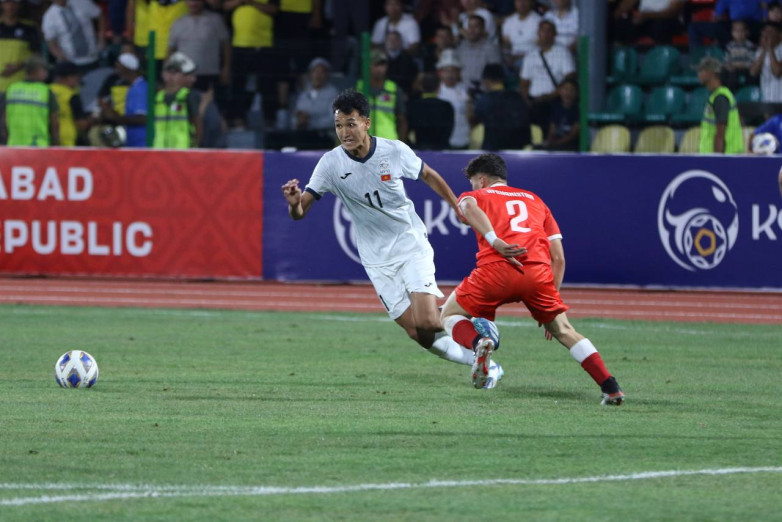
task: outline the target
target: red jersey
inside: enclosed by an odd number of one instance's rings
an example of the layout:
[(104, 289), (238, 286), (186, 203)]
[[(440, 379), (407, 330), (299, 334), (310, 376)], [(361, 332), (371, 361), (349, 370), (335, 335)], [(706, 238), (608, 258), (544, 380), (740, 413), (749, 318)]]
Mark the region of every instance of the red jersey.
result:
[[(527, 249), (527, 253), (518, 258), (523, 264), (538, 263), (551, 264), (550, 249), (550, 240), (562, 237), (558, 226), (549, 208), (537, 195), (529, 191), (500, 184), (496, 184), (490, 187), (475, 191), (466, 192), (460, 195), (459, 202), (468, 197), (476, 200), (479, 208), (486, 214), (499, 238), (510, 244), (516, 244)], [(499, 261), (505, 261), (504, 257), (498, 252), (480, 235), (476, 233), (478, 242), (479, 250), (476, 256), (478, 266)]]

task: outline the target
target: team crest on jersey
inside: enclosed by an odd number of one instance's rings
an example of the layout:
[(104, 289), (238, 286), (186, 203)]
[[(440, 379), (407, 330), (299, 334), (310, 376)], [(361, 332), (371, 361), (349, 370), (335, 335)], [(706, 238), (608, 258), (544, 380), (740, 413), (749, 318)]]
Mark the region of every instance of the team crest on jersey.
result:
[(379, 164), (380, 172), (379, 170), (380, 176), (382, 181), (391, 181), (391, 175), (390, 162), (386, 159), (382, 159)]

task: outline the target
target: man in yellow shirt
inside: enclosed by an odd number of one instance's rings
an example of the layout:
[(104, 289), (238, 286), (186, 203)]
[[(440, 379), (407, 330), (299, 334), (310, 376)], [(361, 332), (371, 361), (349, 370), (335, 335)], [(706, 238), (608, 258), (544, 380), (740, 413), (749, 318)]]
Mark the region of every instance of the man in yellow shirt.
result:
[[(256, 91), (260, 91), (264, 102), (264, 117), (270, 119), (275, 117), (277, 96), (275, 83), (270, 81), (262, 81), (261, 76), (273, 69), (271, 52), (273, 47), (275, 27), (275, 18), (279, 11), (279, 0), (225, 0), (224, 9), (232, 13), (231, 17), (233, 32), (232, 47), (233, 79), (232, 83), (233, 87), (232, 100), (228, 112), (229, 125), (234, 128), (242, 128), (245, 124), (245, 117), (250, 108)], [(255, 89), (248, 91), (248, 83), (253, 76), (255, 80)]]

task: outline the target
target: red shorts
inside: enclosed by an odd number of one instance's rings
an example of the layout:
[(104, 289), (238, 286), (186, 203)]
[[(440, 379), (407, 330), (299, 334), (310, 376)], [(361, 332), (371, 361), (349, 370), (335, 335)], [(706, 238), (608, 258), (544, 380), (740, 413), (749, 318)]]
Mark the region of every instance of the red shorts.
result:
[(535, 320), (541, 323), (551, 322), (556, 316), (568, 310), (555, 286), (550, 265), (539, 263), (526, 264), (520, 269), (507, 262), (497, 262), (477, 267), (455, 289), (457, 302), (465, 310), (473, 316), (494, 320), (497, 307), (507, 303), (523, 302)]

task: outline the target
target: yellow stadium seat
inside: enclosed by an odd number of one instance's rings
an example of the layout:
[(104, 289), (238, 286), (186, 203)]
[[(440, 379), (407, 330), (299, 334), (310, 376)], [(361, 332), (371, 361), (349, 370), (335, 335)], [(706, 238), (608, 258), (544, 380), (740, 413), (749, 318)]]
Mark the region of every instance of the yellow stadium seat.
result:
[(485, 128), (483, 124), (477, 124), (471, 129), (470, 133), (469, 148), (473, 150), (481, 150), (484, 138)]
[(539, 125), (533, 124), (531, 126), (531, 141), (533, 145), (540, 145), (543, 141), (543, 130)]
[(630, 145), (631, 139), (629, 130), (626, 126), (618, 125), (610, 125), (600, 128), (594, 138), (591, 145), (590, 151), (600, 153), (626, 153), (630, 151)]
[(655, 125), (644, 128), (640, 133), (634, 148), (634, 152), (639, 153), (673, 153), (675, 149), (675, 133), (671, 127), (663, 125)]
[(699, 154), (700, 132), (700, 127), (690, 127), (683, 135), (679, 144), (679, 153), (686, 154)]

